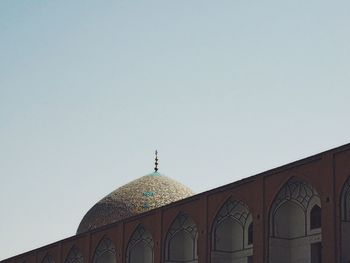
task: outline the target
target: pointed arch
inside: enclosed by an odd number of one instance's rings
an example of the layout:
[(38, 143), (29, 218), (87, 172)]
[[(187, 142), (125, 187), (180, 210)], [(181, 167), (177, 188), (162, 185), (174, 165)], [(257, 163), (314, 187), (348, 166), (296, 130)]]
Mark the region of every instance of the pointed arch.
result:
[(248, 221), (251, 222), (251, 214), (246, 204), (231, 197), (225, 202), (219, 211), (215, 218), (212, 229), (212, 246), (214, 251), (232, 252), (243, 249), (245, 245), (244, 230), (246, 227)]
[(165, 262), (183, 262), (194, 263), (198, 262), (197, 249), (197, 242), (198, 236), (197, 227), (193, 219), (186, 213), (180, 212), (173, 222), (168, 231), (166, 236), (165, 245)]
[(66, 258), (65, 263), (83, 263), (84, 261), (83, 255), (81, 253), (79, 249), (76, 245), (73, 245), (68, 254)]
[(138, 225), (131, 237), (128, 243), (127, 249), (126, 252), (126, 262), (129, 263), (153, 263), (154, 261), (154, 242), (151, 234), (148, 230), (147, 231), (143, 225)]
[(95, 251), (93, 258), (93, 263), (116, 263), (116, 249), (114, 243), (107, 237), (103, 237), (101, 241), (99, 243)]
[[(315, 253), (314, 248), (321, 249), (321, 227), (315, 227), (320, 224), (321, 212), (321, 200), (319, 195), (312, 185), (298, 178), (292, 177), (281, 188), (275, 198), (271, 206), (269, 216), (269, 224), (270, 228), (269, 235), (269, 263), (275, 263), (287, 260), (284, 255), (288, 255), (288, 262), (292, 262), (294, 257), (303, 260), (310, 260), (310, 256), (317, 255), (322, 252)], [(313, 240), (307, 237), (313, 235)], [(312, 246), (311, 242), (315, 243)], [(313, 249), (312, 254), (310, 249)]]
[[(270, 210), (270, 236), (289, 238), (301, 236), (305, 236), (307, 232), (307, 222), (305, 219), (307, 213), (311, 208), (309, 203), (316, 203), (321, 207), (319, 196), (315, 189), (309, 184), (299, 179), (292, 177), (280, 190), (275, 198)], [(293, 231), (284, 227), (294, 227), (296, 228)]]
[(224, 262), (229, 261), (235, 258), (236, 260), (247, 261), (249, 256), (252, 256), (253, 252), (252, 244), (248, 242), (249, 231), (249, 227), (252, 223), (252, 215), (247, 205), (243, 202), (231, 197), (222, 205), (214, 220), (212, 227), (212, 236), (211, 245), (212, 243), (211, 256), (212, 262)]
[(47, 253), (44, 258), (43, 257), (42, 263), (55, 263), (55, 261), (52, 255), (51, 255)]
[(309, 204), (309, 203), (313, 196), (318, 196), (318, 194), (316, 190), (309, 184), (308, 183), (294, 177), (292, 177), (280, 190), (275, 198), (271, 208), (274, 211), (285, 202), (288, 201), (292, 201), (299, 205), (302, 209), (306, 210)]

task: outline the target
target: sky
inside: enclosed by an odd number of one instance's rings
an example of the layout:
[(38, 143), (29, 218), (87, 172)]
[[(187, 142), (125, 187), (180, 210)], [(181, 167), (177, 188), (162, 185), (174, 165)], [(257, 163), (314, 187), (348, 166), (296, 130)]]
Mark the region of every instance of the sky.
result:
[(154, 163), (154, 151), (158, 148), (160, 172), (185, 184), (199, 193), (350, 142), (349, 102), (350, 96), (350, 1), (300, 0), (222, 0), (218, 1), (194, 0), (131, 1), (121, 0), (98, 1), (84, 0), (38, 1), (0, 0), (0, 207), (1, 211), (0, 238), (0, 260), (74, 235), (82, 217), (97, 201), (119, 186), (152, 172)]

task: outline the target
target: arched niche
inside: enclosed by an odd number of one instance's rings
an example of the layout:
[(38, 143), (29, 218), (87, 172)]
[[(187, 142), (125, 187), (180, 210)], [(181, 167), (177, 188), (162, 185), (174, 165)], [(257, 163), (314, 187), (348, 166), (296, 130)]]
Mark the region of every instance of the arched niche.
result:
[(247, 237), (248, 243), (246, 244), (251, 245), (253, 244), (253, 237), (254, 233), (253, 228), (254, 230), (253, 226), (253, 222), (251, 222), (248, 227), (248, 234), (247, 232), (248, 239)]
[(253, 231), (252, 216), (246, 204), (231, 197), (223, 204), (215, 218), (212, 226), (211, 255), (211, 260), (213, 263), (230, 262), (249, 262), (253, 254), (253, 246), (252, 242), (253, 236)]
[(70, 250), (65, 260), (65, 263), (83, 263), (84, 261), (83, 255), (81, 253), (78, 247), (74, 245)]
[(93, 263), (116, 263), (116, 250), (115, 246), (111, 240), (109, 238), (105, 237), (99, 242), (99, 243), (95, 251), (93, 258)]
[(145, 226), (139, 225), (134, 232), (130, 239), (128, 243), (126, 254), (126, 262), (129, 263), (153, 263), (154, 261), (154, 254), (153, 250), (154, 248), (154, 244), (152, 236), (150, 232), (143, 227)]
[(175, 219), (169, 229), (166, 236), (165, 245), (165, 262), (168, 263), (179, 262), (194, 263), (198, 263), (197, 248), (197, 237), (198, 239), (197, 227), (195, 223), (191, 217), (187, 214), (181, 212)]
[(310, 230), (318, 229), (321, 228), (322, 223), (321, 216), (321, 209), (319, 205), (315, 204), (311, 209), (310, 214)]
[(48, 254), (47, 253), (41, 262), (42, 263), (55, 263), (55, 261), (53, 257), (51, 256), (53, 255)]
[(270, 229), (269, 232), (269, 263), (281, 263), (306, 262), (319, 263), (321, 259), (321, 226), (317, 227), (315, 225), (311, 226), (315, 219), (320, 221), (320, 217), (315, 217), (321, 215), (321, 206), (319, 194), (311, 185), (304, 181), (296, 178), (291, 178), (279, 191), (274, 200), (270, 209), (269, 218)]
[(274, 237), (284, 238), (288, 239), (289, 238), (296, 238), (305, 236), (306, 232), (306, 227), (305, 212), (301, 206), (297, 203), (292, 201), (285, 201), (277, 210), (273, 217), (274, 217)]
[(341, 207), (341, 262), (349, 262), (350, 260), (350, 249), (349, 251), (348, 246), (350, 243), (350, 177), (349, 177), (344, 184), (341, 194), (341, 201), (340, 199)]

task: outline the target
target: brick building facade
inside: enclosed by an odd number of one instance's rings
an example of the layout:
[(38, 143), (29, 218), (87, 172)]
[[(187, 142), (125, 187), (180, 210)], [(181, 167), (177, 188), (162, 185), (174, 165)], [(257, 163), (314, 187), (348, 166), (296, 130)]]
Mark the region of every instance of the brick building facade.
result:
[(350, 252), (348, 248), (350, 243), (350, 143), (343, 146), (297, 161), (221, 187), (207, 191), (147, 212), (113, 223), (1, 261), (3, 263), (102, 262), (106, 263), (123, 262), (133, 263), (140, 262), (154, 263), (163, 262), (172, 263), (176, 262), (223, 263), (229, 262), (280, 263), (331, 263), (335, 262), (344, 263), (350, 262)]

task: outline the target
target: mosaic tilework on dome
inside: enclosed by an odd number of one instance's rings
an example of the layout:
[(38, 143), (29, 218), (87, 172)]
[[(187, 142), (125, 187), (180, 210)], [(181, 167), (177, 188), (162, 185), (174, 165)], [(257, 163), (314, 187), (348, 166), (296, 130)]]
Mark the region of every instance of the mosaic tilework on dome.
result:
[(194, 194), (189, 188), (178, 182), (168, 177), (162, 175), (157, 172), (154, 172), (133, 181), (115, 190), (101, 200), (89, 210), (82, 220), (77, 231), (78, 234), (101, 226), (106, 225), (137, 214), (186, 198)]

